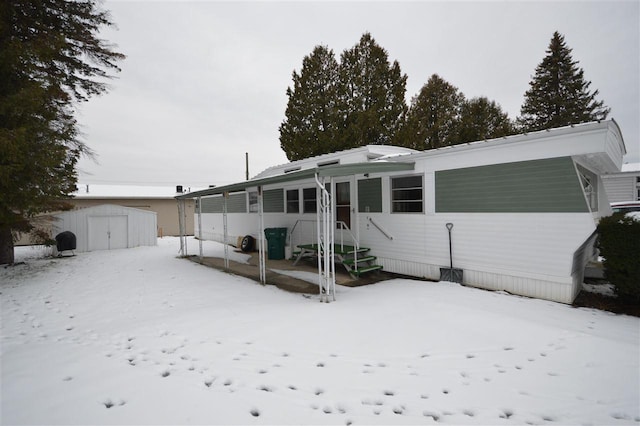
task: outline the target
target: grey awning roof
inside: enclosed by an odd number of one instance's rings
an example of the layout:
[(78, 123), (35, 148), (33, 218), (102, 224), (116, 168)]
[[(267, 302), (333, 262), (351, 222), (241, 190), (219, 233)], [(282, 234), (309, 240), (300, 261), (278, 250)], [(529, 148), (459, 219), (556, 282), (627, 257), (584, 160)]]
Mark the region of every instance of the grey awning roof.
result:
[(415, 162), (408, 162), (380, 161), (376, 162), (355, 163), (340, 165), (335, 165), (312, 168), (264, 178), (245, 181), (223, 186), (215, 187), (180, 195), (174, 197), (177, 199), (189, 199), (243, 190), (252, 187), (281, 183), (313, 178), (316, 173), (321, 177), (327, 177), (348, 176), (357, 174), (372, 173), (376, 173), (413, 170)]

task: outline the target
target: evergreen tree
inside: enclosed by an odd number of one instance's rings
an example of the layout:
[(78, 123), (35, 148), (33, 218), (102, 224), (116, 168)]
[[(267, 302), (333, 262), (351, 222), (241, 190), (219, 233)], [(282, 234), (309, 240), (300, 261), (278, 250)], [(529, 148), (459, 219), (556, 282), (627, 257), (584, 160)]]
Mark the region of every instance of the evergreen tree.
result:
[(344, 149), (371, 144), (391, 144), (407, 110), (405, 99), (407, 76), (402, 74), (398, 62), (389, 63), (387, 51), (378, 45), (369, 33), (365, 33), (354, 47), (342, 53), (339, 71), (339, 99), (338, 104), (341, 120), (341, 129), (339, 138), (340, 148)]
[(447, 82), (436, 74), (433, 74), (417, 95), (413, 97), (403, 128), (398, 137), (398, 144), (418, 150), (432, 149), (455, 144), (457, 140), (457, 129), (460, 117), (460, 110), (464, 100), (464, 95), (454, 86)]
[(38, 214), (64, 207), (63, 201), (75, 188), (77, 177), (75, 167), (80, 155), (90, 151), (78, 138), (78, 129), (74, 114), (74, 105), (106, 91), (104, 78), (108, 77), (106, 70), (119, 70), (115, 63), (125, 56), (113, 51), (113, 47), (97, 37), (100, 27), (111, 25), (109, 14), (98, 7), (98, 0), (71, 1), (61, 0), (4, 0), (0, 5), (0, 264), (13, 263), (13, 242), (17, 232), (33, 231), (31, 219)]
[(479, 97), (463, 102), (460, 111), (460, 116), (457, 128), (457, 132), (456, 143), (463, 143), (507, 136), (515, 133), (514, 126), (508, 116), (495, 101), (490, 101), (485, 97)]
[(338, 75), (338, 64), (332, 51), (324, 46), (316, 46), (312, 53), (303, 59), (303, 64), (300, 74), (293, 72), (293, 88), (287, 88), (288, 103), (285, 114), (286, 118), (280, 126), (280, 143), (289, 160), (297, 160), (324, 153), (330, 152), (337, 148), (335, 141), (338, 119), (336, 107), (337, 97), (336, 86)]
[(522, 131), (533, 131), (597, 120), (606, 119), (610, 109), (604, 106), (602, 101), (595, 101), (598, 91), (589, 92), (590, 81), (585, 81), (583, 70), (577, 66), (578, 62), (573, 60), (571, 54), (572, 50), (565, 43), (564, 36), (556, 31), (553, 35), (546, 56), (537, 67), (529, 88), (525, 94), (525, 99), (521, 109), (521, 114), (517, 121)]

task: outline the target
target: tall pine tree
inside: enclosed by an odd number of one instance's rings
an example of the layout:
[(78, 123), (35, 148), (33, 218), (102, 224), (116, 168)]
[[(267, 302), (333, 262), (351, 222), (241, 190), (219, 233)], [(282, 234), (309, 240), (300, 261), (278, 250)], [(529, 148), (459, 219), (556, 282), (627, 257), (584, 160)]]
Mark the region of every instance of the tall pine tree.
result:
[(377, 44), (370, 33), (365, 33), (354, 47), (343, 52), (341, 56), (339, 79), (339, 109), (342, 120), (339, 142), (342, 149), (372, 144), (391, 144), (407, 110), (405, 99), (407, 76), (402, 74), (398, 62), (389, 63), (387, 51)]
[(80, 155), (88, 152), (88, 148), (78, 139), (77, 123), (74, 117), (75, 104), (106, 91), (106, 82), (99, 79), (108, 77), (106, 70), (119, 70), (115, 63), (125, 56), (114, 51), (112, 46), (97, 36), (101, 27), (111, 25), (109, 14), (98, 7), (98, 0), (71, 1), (61, 0), (4, 0), (0, 4), (0, 264), (14, 263), (13, 244), (16, 233), (33, 230), (32, 218), (41, 213), (62, 208), (64, 199), (75, 189), (77, 175), (75, 167)]
[(521, 131), (533, 131), (597, 120), (606, 119), (610, 109), (604, 106), (603, 101), (596, 101), (598, 90), (590, 92), (589, 87), (592, 83), (585, 80), (583, 70), (577, 66), (578, 62), (573, 60), (571, 54), (572, 50), (565, 43), (564, 36), (556, 31), (553, 35), (546, 56), (537, 67), (529, 88), (526, 92), (520, 115), (517, 121)]
[(417, 95), (413, 97), (404, 125), (397, 139), (397, 144), (419, 150), (433, 149), (457, 143), (457, 129), (460, 117), (460, 110), (464, 101), (464, 95), (455, 87), (434, 73)]
[(460, 116), (457, 125), (457, 132), (456, 143), (464, 143), (506, 136), (515, 133), (514, 125), (509, 118), (507, 113), (503, 112), (499, 104), (484, 97), (477, 97), (463, 102), (460, 111)]
[(316, 46), (311, 54), (303, 58), (303, 64), (300, 74), (293, 72), (293, 88), (287, 88), (288, 103), (285, 114), (286, 118), (280, 126), (280, 143), (289, 160), (297, 160), (324, 153), (331, 152), (337, 148), (336, 139), (338, 123), (336, 104), (338, 98), (336, 88), (338, 76), (338, 64), (332, 51), (324, 46)]

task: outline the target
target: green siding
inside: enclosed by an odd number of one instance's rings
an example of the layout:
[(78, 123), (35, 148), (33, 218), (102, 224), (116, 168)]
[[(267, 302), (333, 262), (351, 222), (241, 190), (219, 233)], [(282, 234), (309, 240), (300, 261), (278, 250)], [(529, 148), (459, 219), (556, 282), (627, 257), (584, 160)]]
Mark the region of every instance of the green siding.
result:
[(589, 212), (573, 162), (570, 157), (557, 158), (439, 171), (435, 172), (436, 212)]
[(265, 190), (263, 193), (263, 211), (267, 213), (284, 213), (284, 193), (283, 189), (276, 189), (274, 190)]
[(381, 178), (376, 178), (374, 179), (358, 180), (358, 212), (382, 212), (382, 185)]

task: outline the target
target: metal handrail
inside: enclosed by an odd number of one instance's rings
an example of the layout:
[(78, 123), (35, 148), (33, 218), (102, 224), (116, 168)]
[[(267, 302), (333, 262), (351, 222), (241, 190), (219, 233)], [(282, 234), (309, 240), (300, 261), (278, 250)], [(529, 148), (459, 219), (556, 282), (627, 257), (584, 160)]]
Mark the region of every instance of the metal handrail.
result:
[(392, 236), (378, 224), (370, 217), (367, 217), (368, 220), (386, 237), (390, 240), (393, 240), (393, 236)]
[[(300, 219), (298, 220), (297, 220), (289, 233), (289, 247), (290, 245), (292, 252), (294, 249), (293, 240), (294, 232), (299, 223), (304, 222), (315, 223), (318, 221), (306, 219)], [(312, 240), (316, 240), (315, 233), (315, 227), (311, 229), (313, 234), (312, 236)]]
[(346, 229), (351, 238), (351, 240), (355, 243), (355, 247), (359, 250), (359, 242), (355, 236), (345, 222), (341, 221), (336, 221), (336, 225), (340, 224), (340, 241), (341, 249), (343, 249), (343, 230)]

